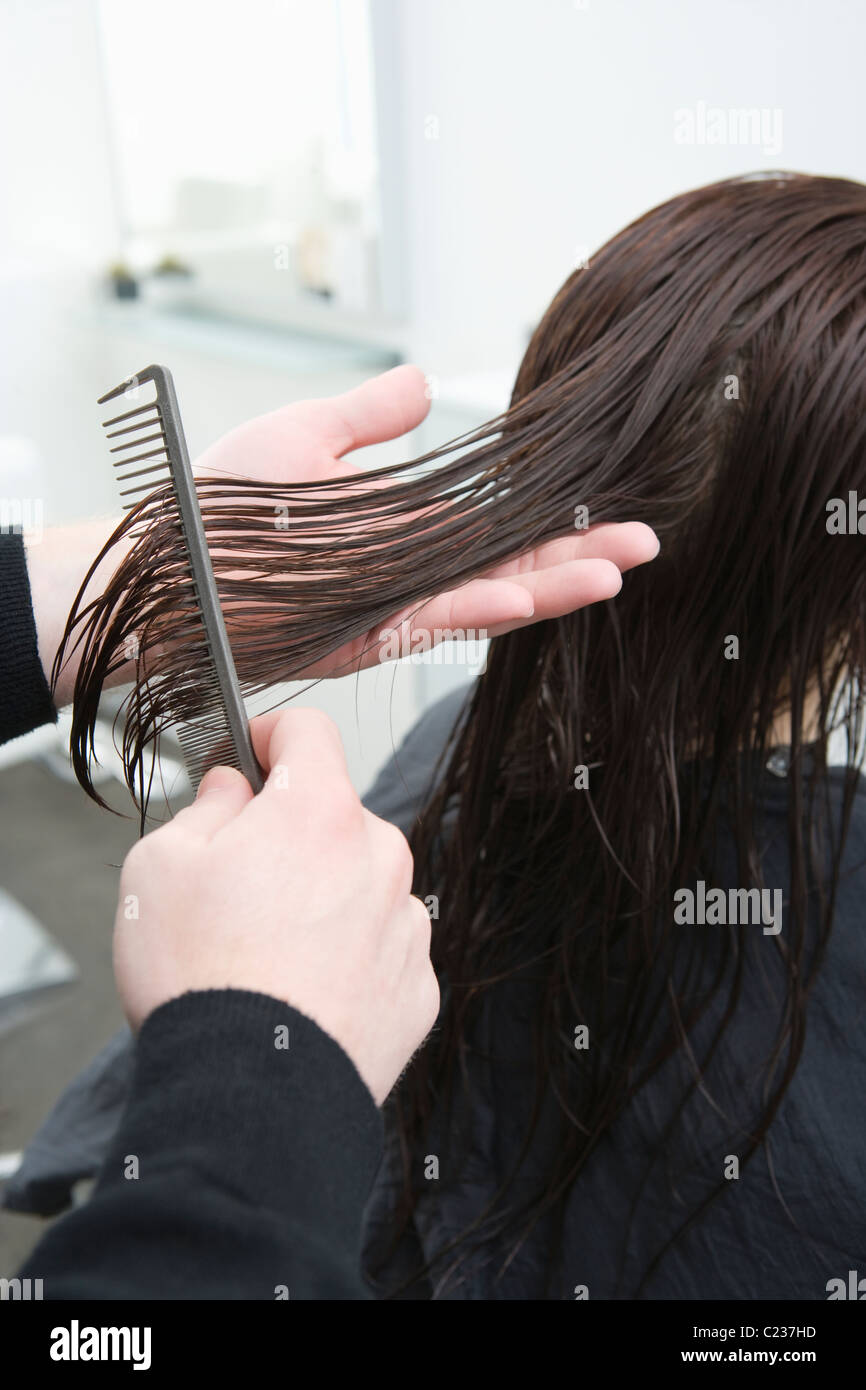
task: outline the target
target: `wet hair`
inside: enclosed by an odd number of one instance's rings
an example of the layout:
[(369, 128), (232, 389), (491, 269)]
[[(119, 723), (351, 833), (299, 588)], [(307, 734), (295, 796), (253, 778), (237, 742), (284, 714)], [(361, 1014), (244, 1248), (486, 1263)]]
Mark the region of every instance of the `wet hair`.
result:
[[(566, 281), (532, 336), (506, 414), (433, 454), (367, 476), (279, 488), (224, 479), (199, 489), (241, 678), (248, 690), (292, 678), (347, 642), (368, 650), (386, 618), (545, 540), (573, 532), (576, 507), (586, 506), (589, 520), (648, 522), (661, 539), (661, 556), (630, 577), (616, 599), (496, 638), (412, 837), (418, 894), (438, 896), (432, 955), (444, 987), (441, 1020), (392, 1100), (403, 1163), (403, 1193), (391, 1225), (396, 1242), (425, 1193), (423, 1158), (434, 1112), (446, 1113), (456, 1137), (473, 1105), (470, 1053), (508, 983), (532, 979), (532, 1094), (514, 1167), (490, 1200), (427, 1266), (437, 1294), (454, 1285), (478, 1257), (506, 1270), (537, 1223), (559, 1220), (569, 1193), (621, 1116), (671, 1057), (682, 1065), (657, 1132), (656, 1154), (674, 1152), (690, 1103), (716, 1104), (707, 1088), (728, 1034), (738, 1028), (755, 927), (731, 925), (696, 934), (673, 921), (674, 890), (721, 873), (715, 849), (726, 827), (735, 844), (737, 884), (762, 888), (761, 778), (780, 714), (790, 713), (788, 850), (784, 932), (759, 940), (774, 973), (768, 991), (759, 1106), (730, 1118), (741, 1166), (760, 1154), (802, 1054), (808, 997), (828, 941), (862, 748), (866, 554), (862, 537), (828, 530), (828, 502), (866, 489), (866, 187), (843, 179), (784, 174), (731, 179), (676, 197), (630, 224)], [(191, 597), (176, 564), (179, 540), (163, 494), (153, 494), (123, 524), (137, 539), (102, 598), (72, 615), (62, 651), (81, 645), (72, 734), (76, 772), (87, 787), (98, 695), (134, 633), (140, 655), (123, 741), (130, 783), (160, 728), (196, 711), (185, 620)], [(674, 1209), (669, 1236), (629, 1291), (643, 1293), (672, 1245), (720, 1195), (719, 1168)], [(832, 732), (847, 742), (841, 816), (829, 815), (828, 746)], [(521, 1167), (552, 1104), (558, 1138), (531, 1182)], [(457, 1137), (446, 1180), (461, 1185), (464, 1158)], [(289, 507), (289, 529), (274, 528), (274, 508)], [(575, 1048), (575, 1028), (586, 1026), (591, 1046)]]

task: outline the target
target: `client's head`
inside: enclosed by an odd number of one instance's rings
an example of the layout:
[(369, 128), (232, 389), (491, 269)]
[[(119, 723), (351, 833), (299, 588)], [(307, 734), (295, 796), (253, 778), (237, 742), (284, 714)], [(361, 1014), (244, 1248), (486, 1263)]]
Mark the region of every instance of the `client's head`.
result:
[[(510, 1188), (469, 1235), (480, 1244), (494, 1231), (502, 1254), (513, 1255), (528, 1227), (559, 1205), (610, 1127), (667, 1058), (684, 1058), (680, 1089), (661, 1118), (658, 1139), (674, 1164), (687, 1103), (718, 1105), (731, 1121), (743, 1163), (758, 1153), (800, 1058), (808, 993), (827, 938), (863, 741), (866, 598), (866, 516), (866, 187), (840, 179), (776, 175), (726, 181), (673, 199), (626, 228), (566, 282), (543, 317), (523, 359), (502, 437), (562, 508), (587, 506), (589, 522), (641, 519), (657, 530), (662, 553), (611, 601), (497, 639), (414, 841), (419, 891), (441, 893), (433, 957), (451, 986), (436, 1043), (417, 1060), (402, 1121), (408, 1145), (423, 1135), (431, 1092), (461, 1104), (463, 1062), (487, 998), (507, 977), (531, 970), (540, 981), (535, 1022), (537, 1096), (556, 1095), (562, 1127), (558, 1158), (509, 1222)], [(790, 881), (783, 883), (785, 928), (775, 937), (738, 924), (700, 934), (675, 924), (672, 897), (678, 888), (720, 875), (718, 836), (730, 833), (738, 886), (763, 888), (760, 824), (770, 748), (787, 744)], [(713, 1059), (723, 1055), (723, 1035), (740, 1024), (743, 977), (754, 969), (773, 981), (754, 1061), (759, 1094), (716, 1100)], [(838, 816), (826, 815), (829, 735), (837, 727), (846, 769)], [(718, 1175), (699, 1175), (670, 1239), (719, 1193)], [(438, 1273), (461, 1266), (458, 1249), (444, 1252)], [(573, 1046), (578, 1024), (596, 1041), (584, 1052)], [(718, 1016), (722, 1026), (707, 1033), (701, 1020)]]
[[(612, 692), (597, 664), (619, 660), (613, 639), (598, 650), (602, 632), (629, 634), (629, 675), (642, 686), (635, 710), (655, 715), (692, 747), (727, 749), (770, 727), (770, 707), (777, 694), (793, 705), (796, 727), (807, 686), (833, 686), (842, 669), (863, 664), (866, 609), (866, 552), (848, 496), (863, 500), (862, 529), (866, 528), (866, 187), (840, 179), (782, 175), (731, 180), (677, 197), (632, 223), (564, 284), (533, 335), (517, 379), (514, 400), (523, 401), (557, 383), (560, 404), (546, 398), (564, 436), (571, 433), (579, 459), (592, 439), (595, 475), (579, 485), (593, 521), (612, 514), (648, 521), (661, 538), (661, 556), (611, 605), (563, 623), (563, 630), (594, 630), (592, 662), (602, 707)], [(617, 506), (592, 515), (593, 494), (616, 493)], [(653, 705), (663, 688), (668, 691), (664, 712)], [(837, 524), (843, 502), (848, 534)]]

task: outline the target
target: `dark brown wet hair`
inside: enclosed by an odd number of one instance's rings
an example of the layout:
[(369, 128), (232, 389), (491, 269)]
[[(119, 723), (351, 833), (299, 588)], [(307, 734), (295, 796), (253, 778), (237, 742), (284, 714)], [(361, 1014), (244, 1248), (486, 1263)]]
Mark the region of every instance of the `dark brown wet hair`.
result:
[[(573, 527), (575, 505), (587, 505), (591, 521), (645, 520), (661, 538), (661, 557), (627, 581), (617, 599), (496, 639), (413, 838), (418, 893), (439, 896), (432, 957), (446, 986), (441, 1023), (402, 1084), (393, 1109), (403, 1156), (404, 1194), (393, 1221), (397, 1235), (429, 1193), (423, 1170), (433, 1111), (445, 1112), (456, 1137), (473, 1109), (469, 1059), (481, 1024), (508, 984), (531, 978), (534, 1099), (524, 1118), (521, 1156), (489, 1202), (429, 1268), (437, 1292), (448, 1291), (477, 1257), (506, 1268), (538, 1222), (557, 1221), (567, 1197), (618, 1119), (671, 1057), (684, 1067), (656, 1135), (656, 1153), (674, 1154), (691, 1102), (704, 1101), (727, 1034), (740, 1025), (743, 979), (759, 947), (768, 985), (760, 1104), (729, 1116), (733, 1151), (745, 1166), (761, 1153), (803, 1050), (807, 1001), (827, 943), (864, 736), (866, 553), (861, 536), (828, 533), (827, 501), (866, 490), (866, 188), (847, 180), (784, 174), (725, 181), (675, 198), (631, 224), (566, 281), (533, 335), (506, 415), (432, 455), (364, 477), (276, 489), (232, 480), (201, 485), (202, 502), (241, 679), (250, 689), (293, 677), (350, 639), (369, 644), (388, 615)], [(139, 537), (101, 601), (71, 616), (64, 649), (82, 647), (72, 730), (76, 771), (86, 786), (100, 688), (134, 634), (141, 655), (123, 746), (131, 782), (162, 724), (195, 711), (188, 642), (189, 591), (177, 571), (178, 535), (161, 494), (153, 495), (123, 525)], [(764, 938), (749, 924), (696, 932), (673, 922), (673, 891), (720, 872), (714, 850), (723, 827), (734, 837), (737, 885), (761, 887), (760, 783), (778, 715), (790, 710), (789, 855), (783, 932)], [(721, 1159), (671, 1205), (669, 1240), (624, 1292), (649, 1292), (660, 1260), (720, 1192)], [(841, 818), (829, 816), (828, 743), (832, 731), (846, 739), (847, 764)], [(552, 1105), (558, 1138), (531, 1182), (520, 1166)], [(446, 1180), (460, 1187), (463, 1156), (456, 1138)], [(289, 530), (274, 528), (274, 509), (289, 506)], [(578, 1026), (588, 1028), (589, 1048), (574, 1048)], [(588, 787), (575, 788), (575, 768), (588, 768)]]

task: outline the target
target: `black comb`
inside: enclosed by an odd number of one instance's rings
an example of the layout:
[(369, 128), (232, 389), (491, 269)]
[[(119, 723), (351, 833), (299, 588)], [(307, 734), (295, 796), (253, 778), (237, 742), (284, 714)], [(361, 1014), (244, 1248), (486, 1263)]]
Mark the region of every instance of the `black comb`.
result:
[(248, 723), (210, 557), (172, 376), (167, 368), (152, 364), (99, 399), (100, 405), (124, 395), (151, 381), (156, 393), (152, 401), (103, 422), (113, 446), (114, 464), (121, 482), (145, 479), (120, 492), (127, 510), (142, 497), (170, 479), (178, 519), (184, 539), (206, 653), (206, 671), (196, 677), (196, 690), (201, 692), (201, 715), (178, 726), (178, 735), (194, 788), (209, 768), (218, 764), (236, 767), (247, 779), (256, 793), (263, 787), (263, 774), (253, 751)]

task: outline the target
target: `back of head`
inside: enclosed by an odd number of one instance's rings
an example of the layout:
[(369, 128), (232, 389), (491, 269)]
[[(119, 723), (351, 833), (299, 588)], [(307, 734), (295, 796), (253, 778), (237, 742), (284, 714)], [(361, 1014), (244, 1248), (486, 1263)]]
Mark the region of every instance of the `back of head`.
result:
[(599, 706), (591, 713), (600, 723), (615, 680), (607, 686), (598, 664), (621, 659), (602, 633), (615, 629), (617, 646), (627, 641), (630, 676), (641, 692), (635, 710), (653, 711), (675, 735), (674, 750), (729, 751), (768, 731), (776, 696), (797, 701), (808, 685), (863, 665), (866, 609), (866, 549), (860, 536), (834, 527), (838, 499), (866, 498), (866, 187), (846, 180), (793, 175), (730, 180), (675, 198), (631, 224), (562, 287), (536, 331), (519, 372), (514, 400), (523, 400), (556, 379), (563, 397), (563, 427), (582, 439), (588, 416), (601, 439), (595, 489), (621, 495), (616, 514), (649, 522), (662, 540), (660, 558), (609, 606), (579, 614), (570, 626), (591, 629)]
[[(683, 1093), (667, 1097), (672, 1125), (690, 1095), (710, 1094), (709, 1062), (740, 1024), (743, 976), (761, 949), (769, 981), (758, 1111), (736, 1120), (751, 1136), (742, 1161), (759, 1148), (800, 1060), (808, 993), (831, 930), (835, 892), (862, 752), (866, 543), (850, 526), (849, 494), (866, 499), (866, 187), (843, 180), (784, 174), (726, 181), (673, 199), (631, 224), (567, 281), (542, 319), (525, 354), (503, 431), (563, 508), (586, 506), (589, 522), (645, 520), (661, 538), (660, 557), (626, 579), (617, 599), (497, 639), (414, 843), (419, 892), (441, 891), (433, 959), (452, 985), (436, 1044), (416, 1061), (405, 1132), (421, 1136), (430, 1092), (457, 1095), (476, 1019), (503, 979), (529, 967), (541, 981), (535, 1025), (538, 1098), (553, 1092), (562, 1110), (562, 1140), (533, 1209), (537, 1218), (577, 1180), (602, 1136), (669, 1056), (688, 1056)], [(764, 765), (782, 720), (790, 750), (788, 856), (784, 931), (774, 939), (740, 926), (697, 934), (674, 921), (673, 894), (699, 877), (715, 882), (714, 846), (722, 823), (732, 838), (738, 886), (763, 888), (760, 821)], [(847, 770), (840, 813), (825, 819), (829, 738), (834, 726), (848, 733)], [(722, 1009), (710, 1050), (698, 1041), (701, 1017)], [(578, 1022), (600, 1043), (581, 1053), (571, 1045)], [(442, 849), (444, 814), (456, 803), (457, 815)], [(836, 499), (844, 500), (849, 529), (841, 529)]]

